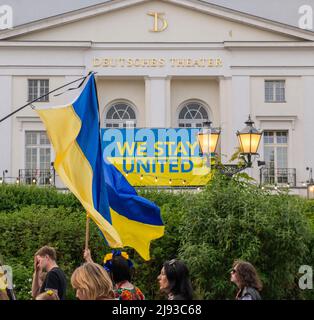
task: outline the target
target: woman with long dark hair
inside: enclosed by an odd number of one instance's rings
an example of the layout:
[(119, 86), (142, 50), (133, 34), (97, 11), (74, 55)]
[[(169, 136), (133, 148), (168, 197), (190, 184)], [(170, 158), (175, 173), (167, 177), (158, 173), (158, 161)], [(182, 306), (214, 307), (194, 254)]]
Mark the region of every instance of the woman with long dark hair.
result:
[(159, 283), (161, 292), (167, 295), (168, 300), (192, 300), (193, 296), (193, 291), (190, 279), (189, 274), (188, 268), (186, 266), (183, 261), (173, 259), (164, 263), (160, 274), (157, 279)]
[(262, 289), (262, 283), (256, 270), (252, 264), (248, 262), (240, 260), (234, 260), (233, 267), (231, 271), (231, 280), (239, 289), (236, 296), (236, 300), (261, 300), (260, 292)]

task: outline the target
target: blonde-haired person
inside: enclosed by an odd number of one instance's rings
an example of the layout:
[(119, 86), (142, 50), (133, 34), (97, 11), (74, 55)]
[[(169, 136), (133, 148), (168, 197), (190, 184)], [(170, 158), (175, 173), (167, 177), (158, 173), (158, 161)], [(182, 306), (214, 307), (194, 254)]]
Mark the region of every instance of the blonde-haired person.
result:
[(46, 291), (38, 295), (35, 300), (60, 300), (59, 298), (56, 290), (46, 290)]
[(88, 262), (77, 268), (72, 275), (71, 280), (72, 287), (76, 290), (76, 297), (80, 300), (109, 300), (114, 299), (114, 295), (112, 282), (108, 274), (103, 267), (95, 263)]

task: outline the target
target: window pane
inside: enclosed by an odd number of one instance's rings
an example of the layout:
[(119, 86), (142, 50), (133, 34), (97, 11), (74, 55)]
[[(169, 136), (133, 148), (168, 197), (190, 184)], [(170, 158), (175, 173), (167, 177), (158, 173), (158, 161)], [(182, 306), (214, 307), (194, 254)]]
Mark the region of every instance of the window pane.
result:
[(277, 142), (279, 144), (284, 144), (288, 143), (288, 133), (285, 131), (281, 132), (277, 132), (276, 134)]
[(37, 163), (37, 149), (35, 148), (26, 148), (25, 153), (26, 157), (25, 158), (25, 168), (28, 169), (36, 169)]
[(202, 127), (203, 123), (204, 122), (208, 120), (208, 112), (207, 112), (205, 107), (200, 103), (194, 102), (188, 102), (182, 109), (179, 114), (178, 121), (179, 119), (179, 127)]
[(182, 109), (179, 115), (179, 119), (185, 119), (185, 116), (187, 111), (187, 107), (186, 107), (182, 108)]
[(31, 101), (37, 98), (37, 81), (32, 79), (29, 79), (28, 82), (28, 100)]
[(265, 80), (265, 101), (268, 102), (284, 102), (285, 100), (285, 80)]
[(275, 154), (274, 147), (265, 147), (264, 152), (264, 157), (267, 167), (272, 168), (274, 168), (274, 164), (275, 158), (274, 160)]
[(190, 110), (187, 108), (186, 112), (183, 119), (188, 119), (189, 120), (193, 119), (193, 114), (192, 116), (191, 110)]
[(127, 111), (129, 115), (129, 119), (135, 119), (136, 117), (134, 110), (132, 108), (128, 107)]
[(134, 110), (132, 106), (126, 103), (122, 102), (118, 103), (116, 103), (111, 106), (105, 116), (105, 127), (119, 127), (121, 124), (121, 127), (127, 127), (129, 126), (125, 123), (130, 121), (130, 120), (135, 124), (132, 126), (136, 127), (136, 115)]
[(26, 132), (25, 133), (25, 137), (26, 145), (30, 145), (29, 146), (33, 145), (37, 145), (37, 134), (36, 132), (28, 131)]
[(190, 110), (190, 112), (192, 119), (195, 119), (197, 115), (197, 111), (195, 110)]
[(265, 81), (265, 100), (266, 102), (270, 102), (273, 101), (273, 96), (274, 86), (272, 81)]
[(277, 168), (287, 168), (287, 147), (277, 147)]
[(275, 83), (276, 93), (276, 101), (278, 102), (282, 101), (281, 102), (285, 101), (285, 82), (283, 81), (278, 81)]
[(119, 120), (120, 120), (120, 116), (118, 111), (115, 111), (113, 115), (112, 119)]
[(208, 119), (208, 114), (206, 110), (202, 107), (201, 107), (199, 111), (201, 112), (203, 120), (204, 119)]
[(32, 149), (28, 148), (26, 150), (26, 160), (25, 158), (26, 164), (26, 169), (30, 169), (31, 167), (31, 150)]
[(274, 142), (274, 134), (273, 132), (265, 131), (263, 135), (264, 139), (264, 144), (273, 144)]
[[(40, 89), (39, 96), (41, 96), (48, 93), (49, 91), (49, 80), (39, 80), (40, 85)], [(49, 96), (47, 96), (40, 99), (41, 102), (48, 101)]]
[[(50, 143), (48, 138), (46, 132), (42, 131), (30, 131), (25, 133), (25, 169), (50, 169), (51, 155), (50, 156), (51, 150)], [(43, 145), (46, 148), (42, 148)]]
[(51, 161), (50, 160), (50, 148), (41, 148), (40, 151), (40, 169), (43, 170), (49, 170), (50, 168)]
[[(48, 93), (49, 91), (49, 80), (47, 79), (29, 79), (28, 82), (28, 100), (31, 101), (38, 98), (43, 95)], [(49, 101), (49, 96), (47, 96), (45, 97), (40, 99), (39, 102), (44, 102)]]
[(268, 170), (264, 175), (264, 181), (267, 183), (287, 183), (288, 181), (288, 131), (264, 131), (264, 157)]
[(47, 135), (46, 132), (41, 132), (40, 135), (40, 145), (44, 145), (47, 144), (49, 145), (50, 143)]

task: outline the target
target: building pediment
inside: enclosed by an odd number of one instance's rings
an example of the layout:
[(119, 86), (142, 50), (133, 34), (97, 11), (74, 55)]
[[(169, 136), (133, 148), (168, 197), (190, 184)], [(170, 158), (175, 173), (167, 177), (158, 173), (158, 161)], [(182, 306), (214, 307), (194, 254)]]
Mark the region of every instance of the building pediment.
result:
[(83, 41), (115, 43), (128, 42), (177, 42), (203, 42), (250, 41), (295, 41), (314, 40), (314, 33), (249, 15), (196, 0), (169, 0), (165, 1), (137, 0), (115, 0), (91, 7), (35, 22), (6, 31), (0, 33), (0, 40), (29, 41)]

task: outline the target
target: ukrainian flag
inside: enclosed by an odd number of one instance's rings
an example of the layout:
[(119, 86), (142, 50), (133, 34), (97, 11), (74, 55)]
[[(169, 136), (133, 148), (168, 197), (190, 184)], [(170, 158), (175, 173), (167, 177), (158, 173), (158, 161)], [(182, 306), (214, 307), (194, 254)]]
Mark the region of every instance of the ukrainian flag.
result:
[(138, 196), (133, 187), (129, 185), (121, 173), (113, 166), (108, 164), (102, 156), (100, 136), (98, 104), (95, 80), (93, 75), (91, 75), (84, 89), (75, 102), (67, 106), (38, 110), (37, 111), (45, 126), (56, 155), (54, 166), (63, 183), (74, 193), (103, 234), (111, 247), (116, 248), (127, 246), (133, 247), (145, 260), (149, 260), (149, 246), (151, 240), (161, 237), (165, 231), (160, 215), (159, 208), (147, 200)]
[(135, 190), (128, 182), (119, 170), (112, 164), (105, 160), (104, 163), (104, 171), (107, 191), (109, 201), (112, 224), (118, 232), (124, 245), (132, 247), (146, 260), (150, 260), (149, 251), (150, 241), (162, 237), (164, 233), (164, 227), (160, 212), (160, 208), (150, 201), (142, 197), (138, 196)]

